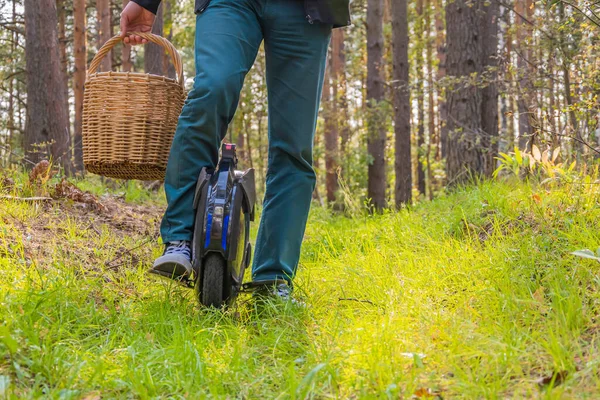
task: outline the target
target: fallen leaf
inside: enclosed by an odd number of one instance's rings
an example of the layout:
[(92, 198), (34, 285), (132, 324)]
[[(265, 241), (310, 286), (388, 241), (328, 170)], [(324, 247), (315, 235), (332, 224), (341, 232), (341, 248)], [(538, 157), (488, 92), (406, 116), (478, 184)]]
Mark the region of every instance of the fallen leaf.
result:
[(426, 388), (422, 387), (418, 389), (414, 392), (414, 397), (421, 398), (436, 398), (441, 399), (441, 393), (438, 391), (433, 390), (429, 388)]
[(542, 286), (541, 286), (533, 293), (533, 297), (537, 302), (541, 303), (544, 303), (545, 301), (545, 288)]
[(552, 384), (553, 387), (559, 385), (564, 382), (568, 375), (568, 371), (564, 371), (555, 372), (551, 375), (549, 375), (542, 377), (541, 377), (535, 381), (538, 385), (543, 387)]
[(83, 400), (100, 400), (101, 398), (101, 396), (99, 392), (95, 391), (96, 392), (91, 392), (86, 395), (81, 399)]

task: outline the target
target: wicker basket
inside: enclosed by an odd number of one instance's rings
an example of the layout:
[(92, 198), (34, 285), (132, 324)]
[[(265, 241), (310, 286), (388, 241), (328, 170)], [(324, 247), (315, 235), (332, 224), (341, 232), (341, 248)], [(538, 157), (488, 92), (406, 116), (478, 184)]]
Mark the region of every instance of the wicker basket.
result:
[(91, 62), (85, 86), (83, 117), (83, 156), (85, 168), (90, 172), (109, 177), (125, 179), (154, 180), (163, 180), (173, 137), (186, 95), (183, 85), (183, 68), (180, 57), (173, 45), (162, 37), (146, 33), (134, 33), (163, 47), (171, 56), (177, 75), (177, 80), (149, 74), (121, 72), (96, 72), (101, 60), (122, 39), (117, 36), (109, 40), (100, 50)]

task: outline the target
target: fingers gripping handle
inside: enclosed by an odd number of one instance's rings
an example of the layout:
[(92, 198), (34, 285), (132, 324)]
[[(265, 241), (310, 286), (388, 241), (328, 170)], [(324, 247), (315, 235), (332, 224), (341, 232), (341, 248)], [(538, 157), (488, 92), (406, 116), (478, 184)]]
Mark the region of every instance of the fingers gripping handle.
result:
[[(160, 36), (151, 33), (135, 32), (128, 32), (128, 35), (131, 34), (139, 36), (164, 48), (169, 54), (173, 63), (174, 67), (177, 72), (177, 82), (183, 87), (184, 83), (183, 80), (183, 66), (180, 55), (172, 44), (166, 39)], [(114, 36), (103, 45), (90, 64), (88, 71), (88, 74), (95, 74), (102, 60), (116, 44), (122, 41), (121, 36)]]

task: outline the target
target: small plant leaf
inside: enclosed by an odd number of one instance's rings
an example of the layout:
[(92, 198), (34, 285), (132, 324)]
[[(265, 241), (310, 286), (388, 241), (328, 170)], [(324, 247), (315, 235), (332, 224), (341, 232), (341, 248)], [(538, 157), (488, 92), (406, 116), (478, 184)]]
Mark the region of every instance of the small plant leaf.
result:
[(538, 147), (536, 145), (532, 145), (531, 153), (536, 161), (540, 161), (542, 160), (542, 156), (540, 151)]
[(521, 165), (523, 161), (522, 154), (518, 147), (515, 147), (515, 151), (514, 152), (515, 158), (518, 164)]
[(9, 330), (7, 326), (0, 326), (0, 340), (8, 349), (10, 353), (14, 353), (16, 352), (18, 348), (18, 344), (16, 340), (12, 337)]
[(10, 387), (10, 377), (7, 375), (0, 375), (0, 396), (4, 396), (7, 395), (9, 387)]
[(560, 147), (556, 147), (558, 148), (554, 149), (552, 156), (552, 160), (554, 163), (557, 159), (560, 153)]
[[(321, 363), (316, 366), (310, 371), (307, 374), (302, 380), (296, 390), (297, 394), (299, 394), (303, 393), (304, 389), (307, 389), (312, 382), (319, 371), (324, 368), (327, 364), (323, 363)], [(303, 395), (302, 398), (304, 397)]]
[(586, 249), (582, 250), (580, 250), (572, 252), (571, 254), (579, 257), (596, 260), (600, 262), (600, 254), (597, 256), (593, 251)]
[(413, 357), (414, 363), (417, 368), (424, 368), (424, 365), (422, 359), (419, 354), (415, 353), (413, 353)]

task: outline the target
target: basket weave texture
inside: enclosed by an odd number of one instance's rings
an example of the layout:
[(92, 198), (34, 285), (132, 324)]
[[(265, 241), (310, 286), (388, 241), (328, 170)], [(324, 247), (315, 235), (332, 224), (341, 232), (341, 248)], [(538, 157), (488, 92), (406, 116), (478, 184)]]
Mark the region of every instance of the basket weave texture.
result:
[(178, 76), (176, 80), (165, 77), (148, 74), (123, 72), (96, 72), (101, 60), (121, 39), (118, 35), (109, 40), (97, 53), (90, 65), (85, 86), (83, 117), (83, 155), (84, 165), (87, 171), (108, 177), (124, 179), (155, 180), (163, 180), (173, 137), (186, 95), (183, 85), (183, 68), (180, 56), (174, 47), (168, 40), (152, 34), (135, 32), (135, 34), (161, 46), (169, 53)]

